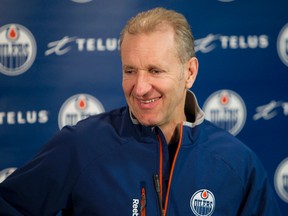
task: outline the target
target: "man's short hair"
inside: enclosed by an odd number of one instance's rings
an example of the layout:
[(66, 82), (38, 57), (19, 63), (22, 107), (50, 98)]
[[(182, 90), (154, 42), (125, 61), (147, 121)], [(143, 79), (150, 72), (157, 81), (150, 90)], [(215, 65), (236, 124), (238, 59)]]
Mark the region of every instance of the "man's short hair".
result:
[(175, 40), (177, 48), (177, 52), (180, 62), (184, 64), (186, 62), (192, 57), (195, 57), (194, 42), (193, 34), (189, 25), (185, 17), (181, 14), (173, 10), (169, 10), (159, 7), (142, 12), (131, 18), (121, 32), (120, 37), (120, 48), (126, 33), (133, 35), (142, 34), (142, 33), (146, 34), (160, 30), (167, 25), (172, 27), (175, 33)]

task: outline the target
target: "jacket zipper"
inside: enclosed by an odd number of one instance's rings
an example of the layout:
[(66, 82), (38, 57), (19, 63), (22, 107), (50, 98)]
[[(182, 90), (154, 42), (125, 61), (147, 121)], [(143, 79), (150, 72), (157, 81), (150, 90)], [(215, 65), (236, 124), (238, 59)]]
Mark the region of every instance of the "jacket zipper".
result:
[(162, 205), (162, 200), (161, 189), (161, 185), (160, 183), (158, 174), (155, 174), (153, 177), (153, 178), (155, 189), (157, 193), (158, 204), (160, 211), (161, 216), (164, 216), (164, 211)]
[(176, 162), (180, 148), (182, 143), (183, 123), (181, 123), (180, 126), (179, 138), (179, 142), (174, 157), (170, 172), (169, 177), (168, 185), (167, 190), (164, 207), (163, 209), (162, 204), (162, 188), (163, 164), (163, 143), (159, 134), (157, 135), (158, 139), (160, 148), (159, 149), (160, 153), (159, 170), (159, 175), (157, 174), (156, 173), (153, 177), (155, 189), (157, 193), (158, 203), (161, 212), (161, 216), (166, 216), (166, 212), (168, 204), (168, 200), (170, 192), (170, 188), (173, 174)]

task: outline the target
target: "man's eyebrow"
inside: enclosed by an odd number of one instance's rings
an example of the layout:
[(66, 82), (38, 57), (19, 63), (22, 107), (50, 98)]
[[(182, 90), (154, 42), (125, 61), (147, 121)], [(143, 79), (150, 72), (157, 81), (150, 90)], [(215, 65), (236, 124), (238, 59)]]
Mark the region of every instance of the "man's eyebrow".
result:
[(133, 68), (133, 66), (129, 65), (123, 65), (123, 68)]
[[(149, 70), (155, 68), (155, 69), (159, 69), (164, 70), (163, 67), (159, 66), (161, 65), (150, 64), (149, 65), (145, 65), (145, 66), (144, 68), (140, 68), (141, 71), (141, 69), (145, 70)], [(122, 68), (122, 70), (126, 70), (131, 69), (137, 70), (140, 69), (136, 67), (131, 65), (123, 65)]]
[(125, 69), (134, 69), (136, 68), (130, 65), (123, 65), (122, 67), (123, 71)]

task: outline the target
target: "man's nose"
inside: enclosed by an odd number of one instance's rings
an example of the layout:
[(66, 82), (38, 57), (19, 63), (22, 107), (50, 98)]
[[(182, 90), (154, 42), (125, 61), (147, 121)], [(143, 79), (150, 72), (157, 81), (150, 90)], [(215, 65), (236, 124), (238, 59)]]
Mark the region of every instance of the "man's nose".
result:
[(149, 92), (152, 87), (150, 83), (150, 78), (148, 72), (144, 70), (139, 70), (136, 77), (134, 88), (134, 95), (138, 97), (142, 97), (143, 96), (148, 92)]

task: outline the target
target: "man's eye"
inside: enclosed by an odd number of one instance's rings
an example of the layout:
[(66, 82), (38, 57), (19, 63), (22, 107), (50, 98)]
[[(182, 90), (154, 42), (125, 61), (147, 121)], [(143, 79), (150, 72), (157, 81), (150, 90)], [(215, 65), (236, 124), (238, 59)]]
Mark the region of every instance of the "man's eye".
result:
[(135, 72), (136, 71), (131, 69), (131, 71), (129, 68), (128, 70), (124, 70), (124, 73), (127, 74), (131, 74)]
[(157, 69), (153, 68), (155, 69), (150, 69), (150, 71), (149, 69), (150, 73), (157, 74), (161, 73), (161, 70)]

